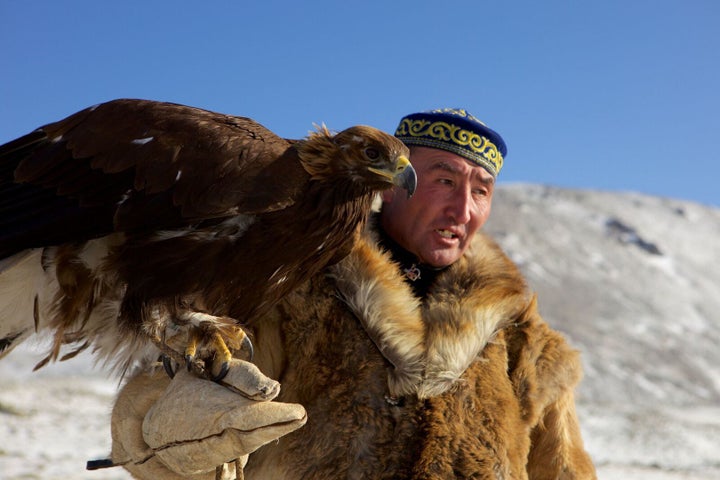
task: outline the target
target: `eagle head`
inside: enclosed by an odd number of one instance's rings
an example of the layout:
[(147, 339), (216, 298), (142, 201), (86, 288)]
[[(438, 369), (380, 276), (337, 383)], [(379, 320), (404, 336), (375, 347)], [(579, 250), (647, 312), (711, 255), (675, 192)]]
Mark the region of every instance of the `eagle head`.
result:
[(416, 173), (409, 160), (409, 149), (397, 138), (375, 128), (367, 126), (353, 126), (332, 136), (326, 128), (322, 127), (297, 145), (300, 158), (304, 168), (314, 179), (332, 181), (339, 178), (347, 178), (354, 182), (365, 185), (369, 190), (384, 190), (396, 185), (405, 189), (410, 197), (414, 193), (417, 183)]

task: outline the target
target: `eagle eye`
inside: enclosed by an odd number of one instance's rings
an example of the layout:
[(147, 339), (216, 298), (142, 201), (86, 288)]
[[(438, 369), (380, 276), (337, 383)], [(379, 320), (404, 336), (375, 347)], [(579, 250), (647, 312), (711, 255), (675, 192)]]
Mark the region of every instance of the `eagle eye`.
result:
[(377, 159), (380, 155), (378, 150), (377, 149), (372, 147), (369, 147), (364, 150), (365, 155), (368, 159), (373, 160)]

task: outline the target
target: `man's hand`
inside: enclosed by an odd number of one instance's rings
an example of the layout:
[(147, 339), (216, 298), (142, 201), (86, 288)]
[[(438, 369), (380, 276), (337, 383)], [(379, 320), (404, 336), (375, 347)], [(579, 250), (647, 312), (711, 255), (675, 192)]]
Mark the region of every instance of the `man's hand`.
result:
[(213, 478), (217, 468), (232, 462), (244, 466), (248, 455), (265, 444), (301, 427), (306, 421), (306, 412), (301, 405), (269, 401), (279, 394), (279, 384), (261, 373), (254, 364), (240, 360), (233, 360), (228, 374), (221, 384), (199, 378), (182, 370), (171, 380), (164, 378), (164, 373), (143, 373), (132, 379), (120, 392), (112, 414), (113, 463), (124, 467), (139, 478), (171, 480), (186, 478)]

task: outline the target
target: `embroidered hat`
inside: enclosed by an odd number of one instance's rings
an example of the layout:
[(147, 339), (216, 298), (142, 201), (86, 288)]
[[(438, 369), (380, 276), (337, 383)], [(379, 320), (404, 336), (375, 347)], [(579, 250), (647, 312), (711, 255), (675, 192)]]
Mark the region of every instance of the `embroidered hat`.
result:
[(502, 137), (464, 109), (445, 108), (415, 113), (406, 116), (401, 120), (394, 135), (409, 146), (421, 146), (446, 150), (461, 156), (483, 167), (495, 177), (500, 172), (507, 149)]

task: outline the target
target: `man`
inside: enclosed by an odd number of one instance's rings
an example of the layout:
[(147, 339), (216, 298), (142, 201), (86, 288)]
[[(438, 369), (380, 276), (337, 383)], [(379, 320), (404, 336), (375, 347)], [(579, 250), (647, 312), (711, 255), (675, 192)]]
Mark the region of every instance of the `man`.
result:
[[(410, 200), (397, 190), (384, 193), (380, 210), (349, 256), (287, 297), (270, 316), (249, 326), (256, 345), (256, 363), (263, 373), (283, 384), (277, 400), (262, 405), (302, 405), (303, 413), (294, 417), (288, 433), (262, 447), (239, 448), (221, 461), (244, 455), (244, 478), (302, 479), (368, 478), (419, 479), (481, 478), (512, 479), (595, 478), (594, 467), (583, 446), (575, 411), (573, 391), (582, 374), (577, 353), (539, 317), (534, 297), (516, 267), (490, 239), (478, 233), (490, 214), (494, 185), (507, 150), (501, 137), (464, 110), (446, 109), (408, 115), (401, 122), (395, 134), (411, 148), (411, 161), (418, 174), (418, 188)], [(150, 458), (185, 440), (173, 433), (146, 449), (153, 434), (167, 429), (164, 422), (149, 422), (145, 412), (170, 382), (157, 373), (142, 375), (131, 381), (121, 394), (114, 415), (114, 463), (122, 463), (141, 478), (212, 478), (212, 472), (194, 477), (173, 462), (181, 456), (145, 462), (128, 452), (125, 438), (134, 437)], [(192, 460), (199, 464), (216, 449), (196, 434)], [(172, 428), (181, 431), (201, 411), (185, 409)], [(257, 425), (282, 424), (276, 419), (264, 421), (260, 413)], [(221, 434), (230, 429), (217, 427), (210, 433)], [(197, 472), (208, 471), (215, 458)], [(153, 473), (142, 470), (152, 463)], [(136, 430), (145, 421), (142, 435)]]

